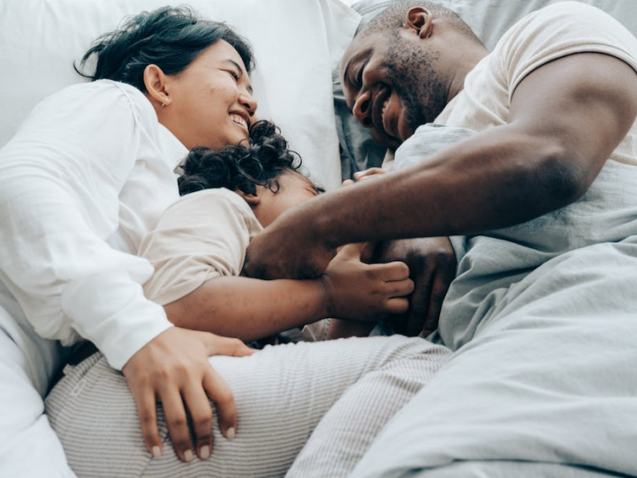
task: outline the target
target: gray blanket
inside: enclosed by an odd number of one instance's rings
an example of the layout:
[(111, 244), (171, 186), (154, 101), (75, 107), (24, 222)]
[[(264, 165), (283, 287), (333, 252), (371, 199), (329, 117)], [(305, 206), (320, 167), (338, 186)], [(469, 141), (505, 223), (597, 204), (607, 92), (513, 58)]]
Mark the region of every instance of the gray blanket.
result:
[[(456, 351), (455, 356), (430, 384), (388, 425), (352, 476), (421, 476), (431, 477), (518, 476), (541, 477), (637, 476), (637, 229), (637, 168), (609, 160), (587, 193), (574, 204), (524, 224), (479, 235), (452, 239), (458, 255), (458, 274), (449, 291), (440, 319), (440, 338)], [(428, 149), (455, 136), (455, 140), (469, 133), (424, 126), (395, 156), (399, 168), (426, 156)]]

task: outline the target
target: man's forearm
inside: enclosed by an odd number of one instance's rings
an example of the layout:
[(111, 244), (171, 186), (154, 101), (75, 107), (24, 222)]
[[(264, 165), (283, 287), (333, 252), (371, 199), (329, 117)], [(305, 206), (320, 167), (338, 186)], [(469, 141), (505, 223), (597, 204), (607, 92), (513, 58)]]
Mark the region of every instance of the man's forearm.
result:
[(332, 247), (351, 242), (388, 240), (398, 238), (466, 234), (518, 224), (559, 208), (575, 200), (583, 191), (578, 188), (575, 179), (576, 171), (564, 166), (570, 162), (562, 150), (551, 144), (521, 133), (511, 126), (502, 126), (472, 137), (431, 157), (416, 167), (388, 174), (373, 181), (362, 182), (353, 187), (344, 188), (301, 206), (305, 211), (296, 217)]

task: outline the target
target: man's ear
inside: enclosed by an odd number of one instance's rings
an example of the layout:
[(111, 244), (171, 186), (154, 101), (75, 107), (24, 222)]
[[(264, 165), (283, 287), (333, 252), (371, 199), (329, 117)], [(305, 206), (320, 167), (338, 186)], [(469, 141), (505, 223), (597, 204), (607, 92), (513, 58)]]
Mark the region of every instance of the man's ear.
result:
[(251, 207), (257, 206), (261, 202), (261, 198), (258, 194), (258, 189), (257, 187), (257, 192), (256, 194), (252, 194), (246, 193), (240, 189), (236, 189), (235, 192), (246, 200)]
[(408, 11), (405, 23), (406, 28), (414, 30), (421, 39), (430, 37), (433, 32), (433, 15), (426, 7), (413, 7)]
[(156, 65), (150, 63), (144, 70), (143, 78), (145, 86), (149, 96), (158, 103), (159, 106), (163, 108), (170, 105), (172, 103), (172, 99), (169, 95), (168, 88), (169, 79), (162, 69)]

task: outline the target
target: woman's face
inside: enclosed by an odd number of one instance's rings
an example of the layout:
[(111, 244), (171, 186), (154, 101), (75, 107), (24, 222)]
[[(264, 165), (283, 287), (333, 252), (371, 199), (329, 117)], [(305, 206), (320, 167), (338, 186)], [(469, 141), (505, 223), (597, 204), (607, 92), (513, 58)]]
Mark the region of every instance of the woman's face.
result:
[(168, 101), (158, 112), (159, 121), (165, 126), (189, 149), (199, 146), (206, 146), (214, 150), (219, 150), (228, 145), (234, 145), (248, 138), (248, 130), (255, 117), (257, 102), (253, 99), (250, 79), (240, 55), (228, 42), (221, 40), (206, 49), (182, 72), (174, 75), (167, 75), (165, 89)]

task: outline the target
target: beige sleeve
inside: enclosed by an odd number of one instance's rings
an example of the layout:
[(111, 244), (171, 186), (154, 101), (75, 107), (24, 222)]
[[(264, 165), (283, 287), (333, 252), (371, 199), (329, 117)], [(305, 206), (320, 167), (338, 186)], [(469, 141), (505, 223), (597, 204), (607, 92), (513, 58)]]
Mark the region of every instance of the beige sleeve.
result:
[(521, 81), (533, 71), (547, 63), (568, 55), (588, 52), (608, 54), (624, 61), (637, 70), (637, 41), (630, 32), (611, 16), (596, 8), (582, 3), (572, 2), (561, 2), (542, 9), (524, 18), (509, 30), (496, 47), (493, 53), (499, 55), (503, 67), (506, 72), (510, 101), (515, 90)]
[(139, 255), (148, 259), (155, 269), (153, 276), (143, 286), (147, 298), (160, 304), (165, 305), (183, 297), (198, 288), (207, 280), (220, 276), (238, 276), (244, 264), (245, 252), (252, 237), (262, 229), (247, 203), (238, 195), (226, 189), (213, 189), (190, 194), (179, 199), (163, 214), (156, 228), (145, 237), (140, 247)]

